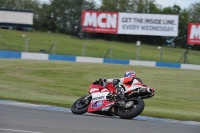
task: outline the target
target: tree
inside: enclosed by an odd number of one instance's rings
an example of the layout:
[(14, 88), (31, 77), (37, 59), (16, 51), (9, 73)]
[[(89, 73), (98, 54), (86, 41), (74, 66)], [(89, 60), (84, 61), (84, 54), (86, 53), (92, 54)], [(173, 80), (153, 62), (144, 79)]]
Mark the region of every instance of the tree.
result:
[(35, 11), (39, 8), (39, 4), (40, 4), (39, 0), (1, 0), (0, 3), (0, 7), (3, 8), (11, 9), (24, 10), (31, 10)]
[(200, 22), (200, 2), (196, 2), (196, 3), (191, 4), (188, 9), (189, 14), (190, 18), (190, 21), (193, 22)]
[(126, 12), (127, 10), (127, 8), (130, 2), (129, 1), (131, 0), (103, 0), (102, 3), (101, 8), (100, 6), (100, 10), (105, 11), (110, 11), (115, 12), (113, 11), (118, 12)]
[(189, 14), (185, 8), (183, 11), (182, 9), (179, 15), (179, 34), (176, 40), (178, 41), (176, 42), (179, 46), (184, 47), (186, 43), (187, 39), (187, 28), (189, 21)]
[(51, 9), (49, 4), (45, 3), (44, 2), (41, 6), (36, 12), (34, 19), (34, 28), (37, 30), (43, 31), (47, 31), (56, 32), (56, 20), (54, 15), (52, 14)]
[(7, 0), (1, 0), (0, 3), (0, 8), (5, 8), (6, 4), (7, 4)]
[(81, 12), (83, 8), (88, 9), (96, 10), (95, 9), (95, 4), (94, 0), (87, 1), (79, 0), (51, 0), (50, 3), (50, 7), (49, 5), (50, 11), (56, 24), (56, 31), (60, 32), (61, 33), (67, 33), (69, 34), (73, 29), (75, 25), (78, 26), (80, 26), (81, 16)]
[(159, 7), (155, 4), (155, 0), (131, 0), (129, 4), (130, 9), (132, 12), (139, 13), (159, 13), (160, 11)]

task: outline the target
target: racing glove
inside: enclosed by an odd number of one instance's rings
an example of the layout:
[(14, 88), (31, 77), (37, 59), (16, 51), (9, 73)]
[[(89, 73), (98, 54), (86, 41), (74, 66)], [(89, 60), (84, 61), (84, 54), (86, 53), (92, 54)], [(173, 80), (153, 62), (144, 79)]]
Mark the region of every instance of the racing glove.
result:
[(119, 84), (120, 80), (118, 79), (113, 79), (113, 86), (116, 88)]
[(105, 85), (106, 83), (106, 79), (102, 78), (99, 79), (99, 84), (101, 85)]

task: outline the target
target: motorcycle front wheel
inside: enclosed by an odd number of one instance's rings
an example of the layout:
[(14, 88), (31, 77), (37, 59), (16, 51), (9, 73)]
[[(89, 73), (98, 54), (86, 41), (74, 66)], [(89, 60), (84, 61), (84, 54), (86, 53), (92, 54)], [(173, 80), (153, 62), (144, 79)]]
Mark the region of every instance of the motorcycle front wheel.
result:
[(139, 115), (144, 109), (145, 105), (143, 100), (139, 98), (135, 97), (136, 98), (132, 98), (126, 101), (125, 107), (119, 107), (118, 110), (118, 116), (123, 119), (131, 119)]
[(83, 114), (87, 112), (88, 107), (90, 103), (90, 101), (87, 101), (90, 99), (85, 99), (86, 95), (85, 97), (82, 97), (75, 101), (72, 106), (71, 109), (72, 113), (75, 114)]

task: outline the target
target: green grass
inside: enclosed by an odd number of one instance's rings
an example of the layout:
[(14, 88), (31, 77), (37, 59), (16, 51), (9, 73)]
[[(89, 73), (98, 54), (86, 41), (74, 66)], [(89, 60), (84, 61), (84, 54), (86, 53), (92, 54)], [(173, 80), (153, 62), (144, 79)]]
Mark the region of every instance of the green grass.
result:
[(196, 70), (171, 69), (165, 68), (145, 67), (139, 66), (117, 65), (107, 64), (85, 63), (80, 63), (56, 61), (46, 61), (24, 60), (4, 59), (0, 59), (1, 64), (0, 67), (0, 99), (7, 99), (26, 102), (42, 104), (55, 105), (65, 107), (70, 107), (75, 100), (80, 97), (87, 94), (89, 85), (95, 80), (104, 77), (108, 78), (117, 77), (122, 77), (125, 71), (131, 69), (136, 71), (138, 75), (146, 85), (150, 86), (156, 90), (154, 98), (144, 100), (146, 105), (142, 115), (166, 118), (171, 118), (181, 120), (187, 120), (200, 121), (200, 81), (199, 83), (200, 76), (200, 72)]
[[(41, 49), (49, 50), (52, 45), (57, 41), (55, 52), (56, 54), (69, 55), (82, 56), (83, 44), (87, 43), (85, 52), (85, 56), (100, 57), (102, 58), (107, 52), (112, 45), (114, 45), (112, 53), (112, 58), (123, 59), (136, 60), (136, 52), (138, 48), (135, 44), (137, 42), (129, 43), (130, 44), (120, 42), (108, 41), (98, 40), (92, 41), (94, 40), (80, 40), (76, 38), (71, 38), (70, 36), (61, 34), (56, 34), (50, 33), (52, 34), (41, 32), (24, 32), (0, 29), (0, 36), (1, 34), (0, 43), (0, 50), (25, 51), (25, 40), (29, 38), (28, 45), (28, 52), (40, 52)], [(142, 44), (139, 53), (139, 60), (157, 61), (161, 60), (160, 50), (157, 49), (157, 46), (151, 46), (146, 44)], [(168, 47), (162, 46), (162, 44), (157, 44), (163, 47), (164, 51), (162, 57), (162, 61), (169, 62), (178, 63), (182, 56), (186, 50), (185, 49)], [(189, 51), (188, 56), (188, 63), (193, 64), (200, 64), (200, 51)], [(51, 49), (50, 53), (54, 53), (54, 49)], [(110, 54), (108, 54), (106, 58), (110, 58)], [(22, 37), (22, 35), (26, 35), (26, 38)], [(180, 62), (183, 63), (183, 58)]]

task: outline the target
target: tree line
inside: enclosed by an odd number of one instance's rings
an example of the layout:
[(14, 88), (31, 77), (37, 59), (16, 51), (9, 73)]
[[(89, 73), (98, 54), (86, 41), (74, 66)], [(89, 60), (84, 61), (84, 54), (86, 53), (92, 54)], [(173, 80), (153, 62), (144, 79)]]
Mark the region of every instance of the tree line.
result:
[(126, 42), (131, 43), (135, 42), (139, 39), (142, 43), (146, 43), (152, 45), (170, 45), (175, 47), (177, 46), (184, 47), (188, 46), (186, 41), (187, 39), (187, 27), (189, 22), (195, 22), (200, 23), (200, 2), (193, 3), (186, 8), (182, 9), (179, 5), (174, 4), (173, 6), (166, 7), (162, 7), (156, 3), (156, 0), (51, 0), (47, 1), (37, 0), (0, 0), (0, 8), (14, 9), (23, 10), (30, 10), (34, 11), (34, 29), (40, 31), (50, 31), (56, 33), (69, 34), (75, 36), (80, 36), (81, 32), (81, 28), (80, 24), (81, 20), (81, 12), (84, 8), (85, 10), (108, 11), (118, 12), (137, 13), (162, 14), (172, 14), (179, 15), (179, 32), (177, 37), (167, 37), (155, 36), (133, 35), (124, 35), (102, 34), (96, 34), (98, 33), (88, 34), (84, 33), (84, 37), (100, 38), (105, 40)]

